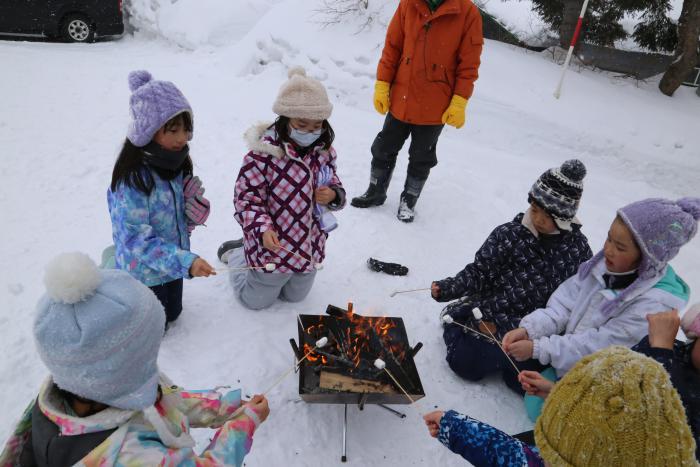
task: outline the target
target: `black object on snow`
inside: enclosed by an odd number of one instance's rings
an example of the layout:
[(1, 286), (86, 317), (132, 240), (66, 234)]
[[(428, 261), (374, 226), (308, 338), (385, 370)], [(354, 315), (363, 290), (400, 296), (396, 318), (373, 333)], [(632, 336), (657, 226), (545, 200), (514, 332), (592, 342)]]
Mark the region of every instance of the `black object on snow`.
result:
[(397, 276), (403, 276), (407, 275), (409, 270), (407, 267), (397, 263), (390, 263), (381, 261), (373, 258), (369, 258), (367, 262), (368, 267), (372, 270), (376, 272), (383, 272), (390, 275)]
[(224, 263), (228, 263), (228, 257), (233, 250), (239, 248), (243, 246), (243, 239), (232, 240), (226, 241), (219, 246), (217, 253), (217, 255), (220, 261)]

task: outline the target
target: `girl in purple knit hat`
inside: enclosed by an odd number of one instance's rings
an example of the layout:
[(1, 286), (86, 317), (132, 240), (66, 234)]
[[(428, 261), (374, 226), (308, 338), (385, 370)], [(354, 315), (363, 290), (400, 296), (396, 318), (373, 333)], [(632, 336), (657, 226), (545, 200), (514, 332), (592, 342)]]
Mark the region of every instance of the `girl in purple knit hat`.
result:
[(154, 80), (148, 71), (135, 71), (129, 74), (129, 85), (132, 92), (130, 100), (131, 123), (122, 149), (115, 164), (107, 195), (115, 247), (115, 266), (128, 272), (151, 289), (163, 305), (166, 316), (166, 326), (177, 319), (182, 309), (183, 278), (215, 275), (214, 270), (206, 261), (190, 251), (190, 235), (196, 225), (204, 225), (209, 213), (209, 201), (203, 197), (204, 189), (199, 178), (193, 175), (193, 165), (189, 153), (188, 141), (192, 138), (193, 122), (192, 109), (182, 93), (170, 82)]
[[(534, 358), (544, 365), (551, 365), (560, 379), (580, 358), (611, 345), (620, 345), (631, 347), (647, 334), (647, 315), (662, 310), (685, 308), (691, 290), (668, 263), (697, 232), (697, 223), (700, 218), (700, 198), (684, 198), (675, 202), (663, 199), (648, 199), (633, 203), (620, 209), (611, 226), (603, 249), (579, 268), (578, 273), (560, 285), (550, 298), (546, 307), (534, 311), (523, 318), (520, 327), (506, 334), (503, 339), (503, 348), (519, 362)], [(528, 373), (524, 372), (519, 375), (527, 390)]]

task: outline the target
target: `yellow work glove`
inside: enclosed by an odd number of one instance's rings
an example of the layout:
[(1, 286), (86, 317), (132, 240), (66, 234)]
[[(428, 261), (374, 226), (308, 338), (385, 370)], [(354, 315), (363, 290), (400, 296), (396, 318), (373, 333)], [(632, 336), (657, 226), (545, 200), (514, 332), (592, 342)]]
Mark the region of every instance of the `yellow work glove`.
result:
[(453, 95), (449, 106), (442, 116), (442, 122), (458, 129), (464, 125), (465, 121), (465, 112), (468, 100), (458, 95)]
[(373, 100), (374, 106), (377, 112), (383, 115), (389, 111), (390, 103), (389, 97), (390, 87), (390, 83), (383, 81), (378, 80), (375, 84), (375, 89), (374, 96)]

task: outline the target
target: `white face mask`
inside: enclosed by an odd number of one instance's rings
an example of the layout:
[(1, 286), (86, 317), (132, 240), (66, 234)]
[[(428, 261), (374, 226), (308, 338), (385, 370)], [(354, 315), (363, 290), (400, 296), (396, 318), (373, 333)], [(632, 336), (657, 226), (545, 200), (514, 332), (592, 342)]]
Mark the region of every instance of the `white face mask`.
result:
[(323, 132), (323, 128), (318, 130), (310, 132), (305, 132), (298, 130), (290, 126), (289, 127), (290, 132), (289, 134), (290, 138), (296, 142), (300, 147), (306, 147), (310, 146), (317, 141)]

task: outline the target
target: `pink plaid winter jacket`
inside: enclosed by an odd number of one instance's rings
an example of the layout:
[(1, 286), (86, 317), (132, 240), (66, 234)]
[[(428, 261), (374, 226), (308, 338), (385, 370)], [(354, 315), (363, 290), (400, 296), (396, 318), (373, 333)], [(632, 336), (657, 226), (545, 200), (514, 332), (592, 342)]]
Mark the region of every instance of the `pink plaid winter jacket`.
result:
[[(234, 201), (236, 219), (243, 229), (246, 260), (249, 266), (263, 266), (267, 263), (273, 263), (277, 266), (274, 273), (313, 272), (313, 263), (321, 264), (325, 257), (324, 247), (327, 235), (320, 227), (319, 219), (314, 215), (314, 190), (318, 187), (317, 178), (322, 167), (328, 166), (334, 175), (327, 185), (337, 192), (336, 200), (328, 207), (332, 210), (341, 210), (345, 203), (345, 193), (336, 172), (336, 154), (333, 148), (325, 150), (320, 143), (302, 156), (295, 150), (293, 145), (279, 140), (272, 125), (266, 123), (253, 126), (244, 135), (250, 151), (245, 156), (236, 182)], [(275, 254), (262, 246), (262, 233), (273, 228), (283, 247), (307, 259), (302, 259), (283, 250)]]

